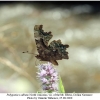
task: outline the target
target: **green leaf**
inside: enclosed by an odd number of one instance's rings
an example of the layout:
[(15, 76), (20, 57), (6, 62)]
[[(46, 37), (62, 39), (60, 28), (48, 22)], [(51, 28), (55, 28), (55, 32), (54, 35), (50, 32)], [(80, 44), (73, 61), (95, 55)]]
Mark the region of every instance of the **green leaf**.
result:
[(59, 77), (59, 92), (61, 93), (65, 93), (65, 90), (60, 76)]

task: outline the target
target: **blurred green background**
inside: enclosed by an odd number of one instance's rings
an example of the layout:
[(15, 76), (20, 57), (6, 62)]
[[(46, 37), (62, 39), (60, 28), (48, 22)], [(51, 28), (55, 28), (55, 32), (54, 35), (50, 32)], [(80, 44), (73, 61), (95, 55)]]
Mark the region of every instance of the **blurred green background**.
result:
[(90, 93), (100, 92), (100, 7), (99, 2), (93, 4), (88, 2), (71, 2), (65, 1), (67, 2), (0, 2), (0, 92), (22, 93), (34, 93), (40, 90), (41, 90), (41, 83), (40, 85), (38, 78), (37, 80), (36, 74), (37, 70), (36, 65), (40, 64), (40, 60), (36, 60), (35, 55), (31, 54), (25, 54), (21, 53), (24, 51), (28, 51), (32, 53), (37, 54), (37, 52), (34, 37), (34, 32), (33, 30), (35, 25), (39, 25), (42, 24), (45, 32), (51, 31), (53, 35), (53, 37), (50, 41), (54, 40), (61, 39), (62, 43), (65, 44), (69, 44), (70, 47), (69, 47), (67, 51), (69, 52), (69, 60), (62, 60), (58, 61), (59, 65), (60, 66), (55, 66), (57, 69), (62, 78), (66, 93), (70, 93), (74, 92), (79, 93), (87, 93), (92, 92)]

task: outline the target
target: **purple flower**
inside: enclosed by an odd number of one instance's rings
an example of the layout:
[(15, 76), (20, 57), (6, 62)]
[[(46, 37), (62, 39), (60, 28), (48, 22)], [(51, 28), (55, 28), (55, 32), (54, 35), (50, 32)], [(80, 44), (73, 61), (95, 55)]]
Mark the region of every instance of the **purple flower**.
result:
[(48, 62), (47, 64), (42, 64), (38, 66), (38, 69), (37, 76), (41, 82), (42, 84), (42, 89), (46, 92), (50, 92), (50, 93), (59, 91), (58, 90), (58, 74), (56, 70), (51, 63)]
[(45, 70), (42, 69), (39, 73), (38, 71), (38, 76), (41, 77), (47, 76), (45, 75), (47, 74)]

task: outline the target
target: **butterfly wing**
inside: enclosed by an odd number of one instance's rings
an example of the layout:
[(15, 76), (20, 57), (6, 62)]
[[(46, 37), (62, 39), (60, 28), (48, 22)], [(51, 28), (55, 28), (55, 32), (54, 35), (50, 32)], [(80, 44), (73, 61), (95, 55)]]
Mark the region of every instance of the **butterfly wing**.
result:
[(53, 53), (53, 59), (55, 60), (68, 59), (69, 57), (68, 56), (68, 52), (66, 50), (67, 47), (68, 49), (69, 45), (63, 45), (61, 42), (61, 40), (56, 40), (58, 41), (55, 40), (51, 42), (49, 46)]
[(35, 25), (34, 30), (34, 35), (37, 48), (37, 50), (39, 54), (39, 55), (36, 56), (36, 58), (41, 60), (42, 61), (50, 61), (50, 54), (51, 52), (48, 47), (48, 43), (50, 39), (51, 39), (53, 35), (52, 36), (51, 32), (44, 32), (44, 30), (42, 30), (42, 25)]

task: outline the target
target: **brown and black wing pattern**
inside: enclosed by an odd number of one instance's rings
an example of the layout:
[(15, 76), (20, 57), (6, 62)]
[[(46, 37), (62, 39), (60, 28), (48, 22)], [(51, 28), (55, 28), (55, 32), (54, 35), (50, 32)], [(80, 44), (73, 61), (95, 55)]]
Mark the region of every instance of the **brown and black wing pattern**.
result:
[(42, 61), (49, 61), (55, 65), (59, 65), (58, 64), (56, 60), (68, 59), (69, 57), (68, 56), (68, 52), (65, 50), (70, 46), (68, 45), (63, 45), (61, 42), (61, 40), (56, 40), (58, 41), (55, 40), (53, 41), (48, 45), (49, 40), (54, 36), (50, 33), (52, 32), (44, 32), (44, 30), (42, 30), (43, 25), (35, 25), (34, 30), (34, 35), (37, 48), (37, 50), (39, 54), (35, 56), (37, 57), (36, 58), (41, 60)]

